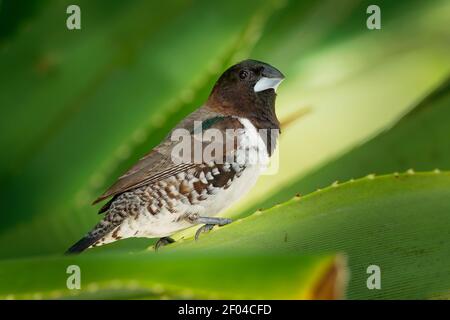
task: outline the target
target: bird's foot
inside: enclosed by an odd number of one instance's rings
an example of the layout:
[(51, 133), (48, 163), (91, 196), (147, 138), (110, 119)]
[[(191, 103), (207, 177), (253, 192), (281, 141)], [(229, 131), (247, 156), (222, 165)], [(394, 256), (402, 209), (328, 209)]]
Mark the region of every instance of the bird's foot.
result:
[(197, 217), (199, 218), (195, 219), (195, 223), (201, 224), (204, 223), (204, 225), (202, 226), (196, 231), (194, 239), (197, 241), (201, 233), (205, 233), (211, 231), (215, 225), (222, 226), (223, 226), (232, 222), (232, 220), (228, 218), (207, 217)]
[(198, 229), (195, 234), (195, 240), (197, 241), (201, 233), (206, 233), (213, 229), (214, 225), (215, 224), (205, 224)]
[(169, 237), (162, 237), (155, 243), (154, 248), (155, 251), (158, 251), (159, 248), (175, 242), (175, 240)]

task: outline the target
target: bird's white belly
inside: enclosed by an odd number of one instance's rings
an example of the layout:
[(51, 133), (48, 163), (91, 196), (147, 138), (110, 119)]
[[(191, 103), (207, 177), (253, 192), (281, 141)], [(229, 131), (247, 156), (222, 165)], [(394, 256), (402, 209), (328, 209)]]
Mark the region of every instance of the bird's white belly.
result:
[(152, 238), (169, 236), (177, 231), (188, 228), (192, 225), (187, 220), (179, 219), (183, 214), (183, 211), (173, 213), (163, 208), (157, 215), (151, 215), (148, 211), (139, 215), (136, 219), (128, 218), (122, 223), (119, 235), (124, 238), (133, 237), (145, 237)]
[(205, 200), (205, 204), (200, 204), (204, 207), (204, 211), (200, 214), (204, 216), (214, 216), (218, 214), (224, 210), (232, 205), (250, 191), (250, 190), (255, 184), (260, 174), (260, 170), (259, 166), (255, 166), (247, 167), (242, 173), (240, 177), (235, 179), (228, 189), (218, 191), (218, 193), (212, 196)]

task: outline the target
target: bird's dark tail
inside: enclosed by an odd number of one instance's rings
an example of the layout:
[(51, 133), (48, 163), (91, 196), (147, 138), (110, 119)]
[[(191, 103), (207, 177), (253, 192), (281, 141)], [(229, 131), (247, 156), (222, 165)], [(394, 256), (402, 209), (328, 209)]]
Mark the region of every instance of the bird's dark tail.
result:
[[(95, 244), (99, 244), (99, 241), (115, 228), (117, 225), (104, 220), (102, 220), (86, 235), (67, 250), (64, 254), (77, 254), (82, 252), (87, 249), (91, 246)], [(101, 244), (105, 244), (104, 240)]]
[(100, 236), (95, 236), (95, 237), (88, 234), (77, 242), (72, 246), (65, 252), (66, 255), (73, 254), (77, 254), (82, 252), (88, 248), (96, 242), (101, 238), (101, 234)]

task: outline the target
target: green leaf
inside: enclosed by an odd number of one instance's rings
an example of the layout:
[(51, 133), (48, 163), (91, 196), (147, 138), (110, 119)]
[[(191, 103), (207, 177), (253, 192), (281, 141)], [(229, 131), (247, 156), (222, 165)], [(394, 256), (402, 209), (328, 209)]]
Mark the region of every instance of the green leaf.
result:
[[(198, 242), (187, 241), (162, 249), (178, 251), (196, 250), (204, 252), (219, 252), (223, 250), (231, 250), (238, 252), (243, 247), (252, 252), (268, 255), (286, 253), (305, 255), (330, 252), (345, 252), (348, 257), (350, 279), (347, 295), (349, 299), (370, 299), (374, 298), (393, 299), (421, 299), (448, 296), (450, 285), (450, 274), (447, 269), (450, 264), (450, 244), (449, 240), (450, 220), (450, 173), (431, 172), (427, 173), (410, 173), (376, 177), (372, 176), (358, 180), (331, 186), (303, 197), (296, 197), (287, 202), (264, 211), (259, 211), (250, 216), (202, 236)], [(370, 265), (378, 265), (381, 270), (381, 290), (369, 290), (365, 284), (369, 275), (365, 272)]]
[(331, 161), (326, 165), (303, 177), (298, 178), (270, 197), (254, 206), (249, 212), (253, 212), (257, 208), (267, 207), (285, 201), (297, 193), (305, 194), (336, 181), (343, 181), (364, 176), (371, 173), (380, 174), (405, 171), (411, 168), (418, 171), (426, 171), (438, 168), (444, 170), (450, 170), (450, 126), (448, 125), (450, 117), (450, 77), (414, 108), (391, 129), (382, 133), (366, 143), (358, 147), (341, 157)]
[[(270, 299), (341, 298), (345, 282), (345, 262), (341, 256), (326, 255), (304, 257), (289, 255), (277, 255), (269, 257), (265, 255), (223, 253), (219, 254), (177, 253), (158, 253), (149, 252), (138, 254), (120, 254), (108, 255), (90, 254), (74, 257), (56, 257), (0, 261), (0, 275), (2, 282), (0, 289), (0, 298), (15, 299), (104, 298), (118, 297), (123, 298), (173, 298), (242, 299)], [(82, 290), (69, 290), (66, 285), (67, 279), (70, 275), (65, 272), (70, 265), (79, 266), (81, 273), (80, 282)]]

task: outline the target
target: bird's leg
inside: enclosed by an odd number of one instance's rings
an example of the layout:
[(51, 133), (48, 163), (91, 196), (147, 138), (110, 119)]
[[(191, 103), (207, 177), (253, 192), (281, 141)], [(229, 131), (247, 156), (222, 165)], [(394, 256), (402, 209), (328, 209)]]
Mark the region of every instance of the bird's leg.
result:
[(216, 225), (221, 226), (223, 226), (232, 222), (232, 220), (228, 218), (212, 217), (207, 217), (193, 216), (195, 217), (190, 217), (191, 222), (195, 224), (205, 224), (197, 230), (195, 236), (195, 240), (199, 240), (198, 239), (201, 233), (208, 232)]
[(175, 240), (169, 237), (162, 237), (156, 242), (154, 248), (156, 252), (160, 247), (176, 242), (175, 241)]

